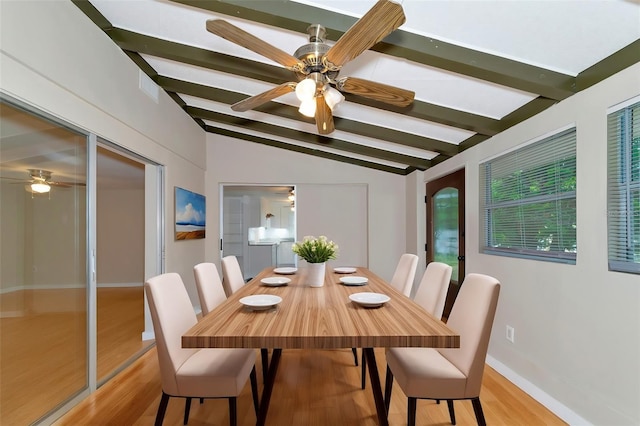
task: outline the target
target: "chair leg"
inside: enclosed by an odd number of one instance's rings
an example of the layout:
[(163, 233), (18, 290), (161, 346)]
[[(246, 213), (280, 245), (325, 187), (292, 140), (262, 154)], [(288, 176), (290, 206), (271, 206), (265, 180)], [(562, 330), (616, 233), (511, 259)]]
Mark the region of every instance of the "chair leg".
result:
[(385, 382), (385, 393), (384, 398), (385, 402), (385, 406), (387, 414), (388, 416), (389, 410), (391, 397), (392, 393), (393, 377), (392, 371), (390, 370), (389, 366), (387, 366)]
[(189, 414), (190, 413), (191, 399), (190, 397), (187, 397), (185, 401), (185, 406), (184, 419), (183, 424), (186, 425), (188, 424)]
[(454, 409), (453, 400), (447, 400), (447, 403), (450, 416), (451, 422), (452, 425), (456, 425), (455, 413)]
[(162, 395), (161, 400), (159, 405), (155, 422), (155, 426), (161, 426), (163, 422), (164, 416), (165, 415), (170, 396), (162, 391)]
[(356, 348), (352, 348), (352, 351), (354, 359), (355, 366), (357, 366), (359, 365), (358, 361), (358, 357), (357, 350)]
[(407, 421), (408, 426), (415, 426), (416, 420), (416, 409), (417, 399), (412, 397), (408, 397)]
[(250, 377), (252, 392), (254, 407), (256, 415), (257, 417), (259, 410), (259, 400), (258, 393), (257, 376), (255, 366), (254, 366), (251, 372)]
[(366, 358), (363, 352), (363, 355), (361, 359), (361, 388), (364, 389), (365, 389), (366, 383)]
[(266, 380), (267, 374), (269, 366), (268, 357), (268, 349), (266, 348), (261, 348), (261, 360), (262, 364), (263, 380), (263, 384)]
[(236, 397), (230, 397), (229, 400), (229, 408), (230, 422), (230, 426), (236, 426), (237, 424), (237, 404)]
[(200, 398), (200, 404), (203, 404), (204, 400), (204, 398)]
[(479, 397), (472, 399), (472, 403), (476, 417), (478, 425), (479, 426), (486, 426), (486, 422), (484, 416), (483, 411)]

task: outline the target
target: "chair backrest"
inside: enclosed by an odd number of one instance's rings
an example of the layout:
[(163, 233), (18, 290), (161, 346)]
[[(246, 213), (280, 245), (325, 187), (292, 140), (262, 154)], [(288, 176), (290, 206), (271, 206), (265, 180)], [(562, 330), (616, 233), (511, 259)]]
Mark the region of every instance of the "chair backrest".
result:
[(207, 262), (194, 265), (194, 273), (197, 291), (203, 316), (206, 315), (226, 299), (226, 297), (222, 283), (216, 265), (212, 263)]
[(437, 318), (441, 319), (452, 273), (452, 267), (444, 263), (435, 261), (429, 263), (424, 273), (417, 291), (413, 300), (420, 305), (426, 310)]
[(181, 335), (198, 322), (186, 289), (178, 273), (167, 273), (148, 279), (144, 284), (153, 324), (163, 391), (171, 395), (180, 395), (176, 380), (176, 371), (197, 349), (184, 349), (181, 345)]
[(491, 331), (497, 305), (500, 288), (499, 280), (486, 275), (472, 273), (467, 275), (461, 286), (446, 325), (460, 334), (460, 349), (439, 349), (440, 353), (459, 369), (467, 378), (464, 398), (471, 398), (479, 396), (482, 382), (482, 378)]
[(244, 277), (237, 258), (231, 255), (223, 257), (221, 261), (223, 274), (223, 285), (227, 296), (229, 296), (245, 285)]
[(390, 280), (391, 285), (408, 297), (410, 296), (411, 291), (419, 259), (417, 255), (405, 253), (400, 258), (391, 281)]

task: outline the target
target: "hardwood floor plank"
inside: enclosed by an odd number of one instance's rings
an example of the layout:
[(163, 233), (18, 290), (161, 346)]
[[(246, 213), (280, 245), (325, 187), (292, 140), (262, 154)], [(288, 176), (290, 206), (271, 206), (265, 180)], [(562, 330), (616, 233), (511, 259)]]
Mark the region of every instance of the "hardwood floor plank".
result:
[[(360, 389), (359, 368), (353, 365), (351, 353), (345, 350), (289, 350), (283, 352), (266, 425), (314, 425), (318, 426), (357, 425), (372, 426), (377, 424), (375, 408), (369, 385), (365, 391)], [(60, 426), (84, 424), (121, 425), (150, 425), (154, 421), (161, 391), (156, 351), (154, 347), (128, 368), (106, 384), (54, 424)], [(487, 423), (493, 425), (565, 425), (562, 421), (491, 368), (486, 367), (481, 399)], [(189, 426), (229, 425), (227, 400), (207, 400), (201, 405), (195, 401), (192, 405)], [(433, 401), (418, 400), (417, 425), (450, 425), (447, 404)], [(390, 425), (406, 425), (406, 398), (398, 386), (394, 387), (389, 416)], [(250, 388), (248, 383), (238, 399), (238, 424), (242, 426), (254, 425), (256, 420), (251, 401)], [(181, 425), (184, 407), (184, 399), (171, 398), (165, 419), (165, 425)], [(470, 401), (455, 401), (457, 421), (459, 425), (476, 425), (475, 416)], [(376, 351), (376, 356), (380, 361), (380, 375), (385, 372), (384, 351)], [(260, 362), (257, 377), (261, 377)]]
[[(52, 345), (56, 350), (43, 357), (36, 347), (42, 347), (43, 340), (36, 340), (31, 347), (24, 341), (12, 351), (6, 351), (23, 332), (37, 332), (41, 339), (49, 338), (60, 340), (66, 327), (84, 327), (84, 321), (78, 326), (78, 314), (48, 312), (31, 316), (29, 298), (26, 303), (0, 298), (11, 315), (0, 319), (0, 330), (2, 341), (0, 424), (23, 425), (31, 423), (41, 414), (38, 410), (66, 389), (73, 387), (78, 380), (75, 373), (85, 360), (74, 359), (74, 353), (84, 352), (84, 346), (78, 351), (78, 343)], [(360, 368), (354, 366), (351, 350), (288, 350), (283, 352), (266, 425), (373, 426), (377, 424), (375, 408), (369, 382), (365, 391), (360, 389)], [(134, 425), (147, 426), (153, 424), (161, 394), (159, 370), (156, 351), (153, 347), (57, 421), (55, 425)], [(99, 308), (99, 329), (104, 332), (99, 353), (100, 372), (105, 375), (142, 346), (150, 344), (140, 342), (141, 325), (141, 292), (109, 289), (101, 300)], [(488, 366), (485, 370), (481, 399), (487, 423), (493, 425), (565, 425), (562, 421)], [(228, 402), (223, 399), (192, 403), (189, 425), (229, 425)], [(433, 401), (418, 401), (417, 425), (449, 425), (449, 417), (446, 404), (437, 404)], [(406, 425), (406, 396), (395, 385), (388, 419), (391, 425)], [(254, 425), (256, 420), (248, 383), (238, 400), (238, 425), (243, 426)], [(164, 425), (182, 425), (185, 400), (171, 398)], [(470, 401), (456, 401), (455, 405), (458, 425), (475, 425), (475, 418)], [(382, 380), (386, 367), (383, 350), (375, 350)], [(57, 365), (66, 365), (53, 375), (45, 370), (49, 361)], [(262, 365), (257, 362), (260, 392), (262, 388)], [(64, 352), (64, 347), (73, 348), (75, 352)], [(49, 298), (58, 303), (61, 297)], [(31, 368), (20, 367), (22, 361)], [(38, 307), (45, 301), (40, 297)]]
[[(86, 307), (86, 290), (77, 288), (22, 290), (0, 295), (0, 425), (26, 425), (32, 423), (69, 397), (87, 386)], [(153, 342), (143, 342), (141, 338), (144, 327), (144, 300), (142, 287), (123, 288), (98, 288), (98, 309), (97, 318), (98, 334), (97, 373), (99, 382), (106, 379), (125, 363), (148, 348)]]

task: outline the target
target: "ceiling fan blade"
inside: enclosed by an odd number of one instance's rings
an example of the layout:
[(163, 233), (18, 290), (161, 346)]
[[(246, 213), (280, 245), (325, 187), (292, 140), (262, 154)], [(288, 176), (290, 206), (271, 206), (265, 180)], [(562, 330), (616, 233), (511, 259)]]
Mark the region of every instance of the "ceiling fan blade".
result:
[(413, 101), (415, 96), (415, 92), (384, 84), (368, 80), (352, 77), (345, 77), (337, 81), (337, 88), (342, 91), (397, 106), (404, 107), (410, 105)]
[(245, 99), (232, 105), (231, 109), (235, 111), (242, 112), (250, 110), (273, 99), (291, 92), (295, 90), (296, 83), (291, 82), (287, 82), (267, 91)]
[(86, 186), (86, 184), (81, 182), (64, 182), (52, 181), (48, 181), (47, 184), (51, 186), (61, 187), (65, 188), (69, 188), (75, 186)]
[(16, 183), (31, 182), (28, 180), (23, 179), (25, 178), (18, 178), (8, 177), (0, 176), (0, 179), (2, 179), (18, 181), (19, 182), (14, 182)]
[(315, 119), (319, 134), (324, 135), (332, 133), (335, 130), (332, 112), (325, 99), (322, 95), (316, 96), (316, 108)]
[(325, 56), (328, 62), (338, 67), (340, 67), (374, 45), (403, 24), (406, 19), (401, 5), (389, 0), (379, 0), (371, 9), (350, 28), (341, 37), (329, 50)]
[(208, 31), (225, 39), (241, 46), (272, 60), (290, 69), (299, 68), (304, 68), (304, 66), (297, 58), (266, 42), (239, 28), (223, 20), (207, 20), (206, 27)]

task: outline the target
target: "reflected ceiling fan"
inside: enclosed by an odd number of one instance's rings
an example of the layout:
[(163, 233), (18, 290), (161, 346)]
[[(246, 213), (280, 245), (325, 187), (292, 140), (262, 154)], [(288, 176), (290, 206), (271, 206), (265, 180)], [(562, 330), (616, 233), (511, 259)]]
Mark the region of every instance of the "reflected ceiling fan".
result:
[(401, 5), (389, 0), (379, 0), (370, 10), (342, 35), (338, 41), (332, 46), (325, 44), (326, 29), (318, 23), (308, 27), (309, 43), (300, 47), (291, 55), (235, 26), (223, 20), (207, 20), (206, 27), (208, 31), (276, 62), (295, 72), (298, 82), (287, 82), (267, 91), (245, 99), (232, 105), (231, 110), (245, 112), (283, 95), (294, 91), (301, 102), (299, 111), (306, 116), (315, 118), (319, 133), (325, 135), (335, 131), (332, 110), (345, 99), (341, 92), (350, 93), (396, 106), (405, 107), (413, 103), (415, 92), (373, 81), (352, 77), (337, 77), (342, 66), (374, 45), (402, 25), (405, 21), (405, 16)]
[(6, 177), (1, 178), (4, 179), (9, 179), (18, 181), (17, 183), (26, 183), (27, 190), (33, 193), (46, 193), (50, 192), (52, 186), (64, 188), (69, 188), (73, 186), (85, 186), (85, 183), (75, 182), (64, 182), (51, 180), (52, 178), (52, 172), (47, 170), (37, 169), (28, 169), (29, 179), (21, 179)]

